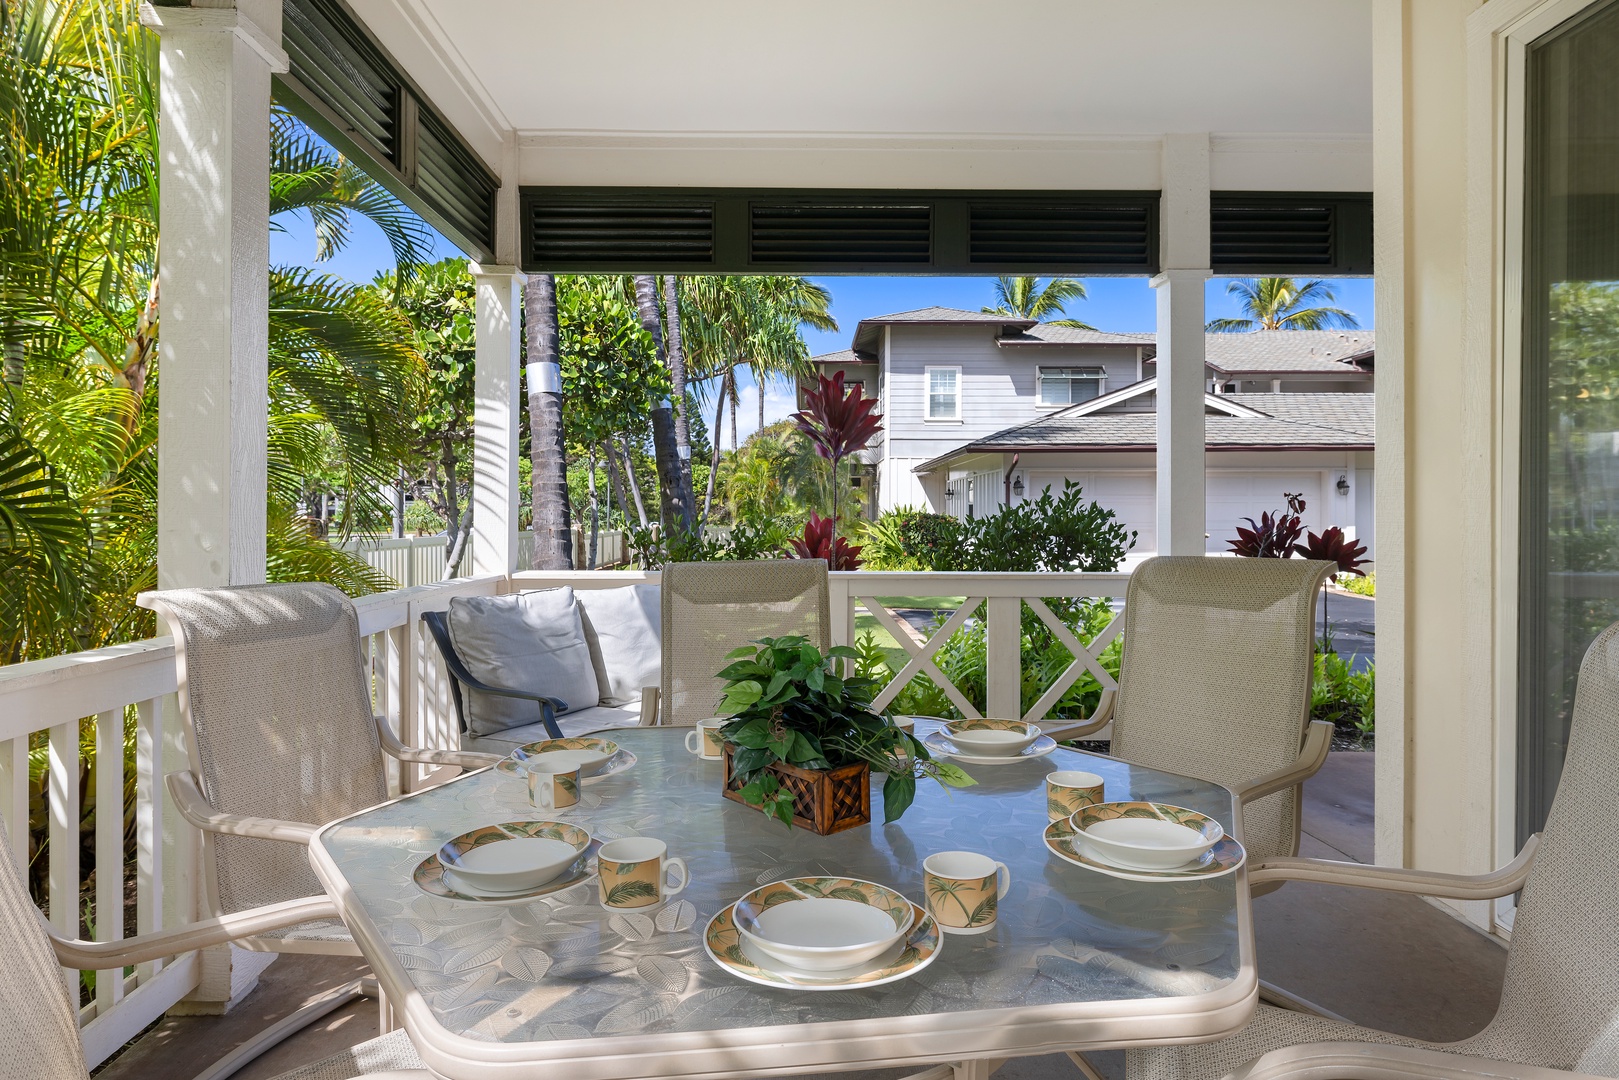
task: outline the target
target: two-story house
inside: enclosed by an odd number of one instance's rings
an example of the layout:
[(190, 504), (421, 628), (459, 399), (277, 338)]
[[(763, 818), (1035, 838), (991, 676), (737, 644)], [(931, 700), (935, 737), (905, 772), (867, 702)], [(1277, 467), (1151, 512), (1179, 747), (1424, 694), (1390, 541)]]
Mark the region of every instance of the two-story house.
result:
[[(860, 321), (850, 349), (813, 358), (822, 372), (841, 371), (879, 401), (886, 429), (866, 458), (875, 509), (917, 506), (960, 516), (989, 514), (1072, 480), (1139, 534), (1132, 555), (1155, 552), (1155, 335), (1123, 334), (1042, 325), (1033, 321), (945, 308), (928, 308)], [(1374, 482), (1373, 335), (1369, 332), (1261, 331), (1208, 335), (1206, 361), (1207, 519), (1210, 551), (1224, 551), (1239, 519), (1283, 506), (1285, 492), (1303, 494), (1310, 529), (1338, 525), (1370, 547)]]

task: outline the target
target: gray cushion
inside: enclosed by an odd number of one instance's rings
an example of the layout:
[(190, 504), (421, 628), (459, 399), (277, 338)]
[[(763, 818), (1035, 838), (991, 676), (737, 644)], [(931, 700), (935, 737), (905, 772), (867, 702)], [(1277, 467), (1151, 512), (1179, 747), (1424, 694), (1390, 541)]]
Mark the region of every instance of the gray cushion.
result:
[[(563, 737), (575, 737), (606, 729), (637, 726), (640, 718), (640, 702), (625, 706), (603, 706), (567, 713), (556, 718)], [(507, 754), (516, 747), (550, 738), (542, 723), (537, 722), (480, 736), (462, 733), (462, 749), (487, 753)]]
[[(447, 622), (452, 643), (473, 677), (492, 686), (522, 690), (563, 700), (572, 709), (592, 708), (600, 697), (594, 669), (584, 638), (578, 604), (570, 587), (504, 596), (451, 598)], [(468, 730), (476, 736), (537, 722), (540, 710), (534, 702), (471, 691), (465, 696)]]
[(621, 705), (639, 701), (644, 687), (660, 685), (661, 676), (661, 613), (659, 587), (652, 584), (638, 584), (625, 587), (601, 590), (582, 590), (575, 595), (583, 611), (584, 634), (593, 660), (602, 705)]

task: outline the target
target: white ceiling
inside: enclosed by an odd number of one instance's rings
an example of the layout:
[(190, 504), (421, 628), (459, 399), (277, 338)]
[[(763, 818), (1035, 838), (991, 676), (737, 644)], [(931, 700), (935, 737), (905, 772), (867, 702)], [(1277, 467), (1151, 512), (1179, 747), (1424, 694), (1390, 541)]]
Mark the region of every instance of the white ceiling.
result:
[[(514, 131), (523, 147), (523, 180), (587, 182), (598, 172), (633, 168), (636, 180), (598, 178), (596, 182), (663, 182), (653, 151), (661, 146), (673, 182), (724, 180), (728, 173), (693, 181), (702, 160), (748, 161), (749, 150), (836, 149), (841, 139), (873, 151), (911, 139), (933, 152), (963, 138), (982, 150), (1129, 147), (1168, 131), (1250, 137), (1243, 145), (1272, 155), (1290, 141), (1368, 160), (1371, 123), (1371, 0), (1008, 0), (996, 4), (948, 0), (830, 0), (793, 4), (738, 0), (595, 0), (351, 0), (354, 8), (437, 104), (498, 170), (503, 140)], [(1035, 169), (1043, 174), (1079, 167), (1070, 153)], [(990, 176), (955, 176), (939, 186), (1005, 179), (990, 165)], [(913, 173), (936, 169), (925, 153)], [(613, 152), (634, 152), (629, 165)]]

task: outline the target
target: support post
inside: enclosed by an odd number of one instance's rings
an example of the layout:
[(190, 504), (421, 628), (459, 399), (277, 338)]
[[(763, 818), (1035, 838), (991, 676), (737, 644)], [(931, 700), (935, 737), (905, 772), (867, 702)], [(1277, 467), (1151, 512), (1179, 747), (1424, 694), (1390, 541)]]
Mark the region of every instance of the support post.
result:
[[(159, 401), (157, 578), (160, 589), (263, 583), (266, 573), (270, 85), (272, 73), (288, 70), (281, 40), (281, 0), (241, 0), (233, 5), (202, 8), (141, 5), (141, 22), (159, 33), (159, 147), (163, 393)], [(275, 954), (249, 953), (226, 946), (204, 951), (198, 968), (200, 985), (175, 1012), (219, 1013), (250, 991)], [(195, 832), (167, 805), (162, 816), (164, 923), (169, 926), (194, 918), (198, 888)], [(161, 769), (165, 772), (189, 767), (189, 748), (175, 703), (164, 704)]]
[(507, 576), (516, 570), (518, 554), (519, 473), (518, 469), (520, 320), (524, 275), (513, 265), (473, 265), (472, 271), (476, 286), (474, 456), (472, 493), (472, 574)]
[(1150, 281), (1157, 294), (1157, 380), (1156, 393), (1157, 547), (1159, 555), (1203, 555), (1206, 551), (1206, 497), (1204, 416), (1205, 328), (1205, 283), (1211, 275), (1209, 236), (1209, 143), (1207, 134), (1173, 134), (1164, 136), (1160, 240), (1160, 273)]

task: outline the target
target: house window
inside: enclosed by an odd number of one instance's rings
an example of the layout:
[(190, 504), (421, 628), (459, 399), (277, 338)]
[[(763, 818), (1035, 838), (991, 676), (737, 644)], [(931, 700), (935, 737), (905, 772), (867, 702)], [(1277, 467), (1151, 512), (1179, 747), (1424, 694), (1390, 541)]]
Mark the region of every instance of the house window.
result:
[(926, 419), (931, 420), (960, 420), (960, 389), (961, 369), (957, 367), (926, 367), (925, 372), (927, 387), (927, 406)]
[(1097, 367), (1080, 367), (1056, 368), (1040, 367), (1038, 371), (1038, 392), (1040, 404), (1046, 406), (1065, 406), (1093, 399), (1100, 395), (1106, 376), (1105, 369)]

